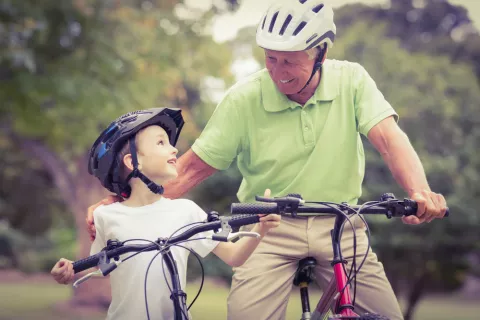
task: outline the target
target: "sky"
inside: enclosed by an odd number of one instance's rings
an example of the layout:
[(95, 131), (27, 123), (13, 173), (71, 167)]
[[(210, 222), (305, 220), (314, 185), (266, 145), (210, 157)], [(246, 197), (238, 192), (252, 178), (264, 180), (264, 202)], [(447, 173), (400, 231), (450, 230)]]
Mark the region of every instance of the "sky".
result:
[[(226, 14), (217, 18), (213, 27), (213, 35), (215, 40), (220, 42), (234, 38), (238, 30), (244, 27), (249, 26), (256, 25), (261, 18), (262, 14), (274, 0), (240, 0), (241, 5), (237, 11), (232, 14)], [(449, 0), (452, 4), (464, 6), (469, 12), (470, 17), (473, 21), (477, 29), (480, 30), (480, 0)], [(384, 5), (390, 1), (384, 0), (325, 0), (335, 8), (350, 3), (361, 3), (373, 5)], [(189, 2), (195, 3), (195, 6), (202, 6), (202, 4), (208, 5), (211, 4), (212, 0), (189, 0)], [(423, 0), (416, 0), (421, 2)]]

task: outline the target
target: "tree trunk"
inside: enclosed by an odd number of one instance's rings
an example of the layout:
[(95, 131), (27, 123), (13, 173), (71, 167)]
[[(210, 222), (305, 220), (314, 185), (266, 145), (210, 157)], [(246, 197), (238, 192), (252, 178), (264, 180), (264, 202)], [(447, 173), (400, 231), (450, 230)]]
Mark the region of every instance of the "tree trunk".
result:
[[(86, 227), (85, 219), (86, 219), (87, 208), (101, 199), (107, 194), (104, 188), (100, 185), (99, 181), (90, 176), (86, 172), (82, 175), (78, 175), (76, 183), (76, 200), (74, 204), (69, 204), (75, 217), (77, 232), (77, 242), (78, 244), (77, 259), (86, 258), (90, 253), (91, 242)], [(105, 278), (95, 277), (83, 283), (76, 289), (74, 289), (74, 294), (71, 303), (75, 308), (82, 307), (107, 310), (111, 300), (110, 286), (108, 277)], [(92, 271), (92, 269), (78, 274), (77, 279), (87, 273)]]
[(417, 279), (412, 287), (408, 296), (407, 305), (407, 309), (404, 315), (404, 320), (412, 320), (415, 308), (420, 300), (420, 299), (424, 292), (425, 286), (426, 283), (428, 279), (428, 275), (427, 271), (424, 271)]
[[(74, 215), (76, 224), (78, 250), (76, 259), (84, 258), (89, 255), (91, 244), (87, 230), (85, 220), (88, 207), (106, 196), (107, 192), (100, 184), (98, 180), (88, 174), (86, 155), (80, 158), (75, 165), (75, 172), (72, 172), (71, 167), (56, 154), (41, 142), (27, 139), (22, 137), (14, 136), (13, 138), (18, 141), (24, 151), (42, 162), (45, 168), (51, 175), (58, 191), (61, 195), (66, 204)], [(71, 311), (83, 311), (79, 308), (90, 310), (101, 310), (105, 311), (108, 307), (111, 300), (110, 287), (108, 278), (94, 278), (82, 284), (79, 288), (75, 289), (72, 301), (68, 303), (74, 309)], [(88, 270), (77, 275), (77, 279), (92, 270)]]

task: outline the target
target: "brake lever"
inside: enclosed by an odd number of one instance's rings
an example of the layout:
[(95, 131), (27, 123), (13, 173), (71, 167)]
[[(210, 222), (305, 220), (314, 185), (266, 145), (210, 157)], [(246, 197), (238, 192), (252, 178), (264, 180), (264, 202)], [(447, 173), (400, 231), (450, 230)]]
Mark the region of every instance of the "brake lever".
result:
[(227, 241), (232, 241), (238, 239), (242, 237), (245, 237), (260, 238), (260, 234), (256, 232), (240, 231), (238, 232), (229, 234), (227, 238)]
[(91, 272), (82, 277), (73, 283), (73, 287), (76, 288), (77, 288), (84, 282), (88, 280), (92, 277), (97, 276), (104, 276), (99, 268), (98, 270)]
[(209, 236), (206, 237), (206, 239), (223, 242), (230, 242), (237, 239), (238, 238), (245, 237), (260, 238), (260, 234), (256, 232), (241, 231), (233, 233), (229, 233), (228, 235), (222, 235), (216, 234)]
[(99, 253), (99, 258), (98, 269), (94, 271), (87, 274), (76, 281), (74, 282), (73, 287), (77, 289), (79, 285), (88, 280), (92, 277), (97, 276), (105, 276), (117, 268), (118, 265), (122, 262), (121, 260), (110, 262), (109, 263), (110, 259), (107, 256), (105, 249)]

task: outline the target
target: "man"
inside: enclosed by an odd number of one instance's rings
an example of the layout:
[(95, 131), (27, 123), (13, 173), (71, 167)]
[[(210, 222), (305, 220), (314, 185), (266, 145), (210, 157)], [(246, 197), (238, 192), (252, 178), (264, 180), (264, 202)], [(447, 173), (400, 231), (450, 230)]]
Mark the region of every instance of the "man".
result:
[[(282, 0), (274, 3), (267, 11), (257, 29), (257, 44), (265, 50), (266, 68), (233, 86), (216, 109), (203, 132), (191, 148), (178, 160), (179, 177), (164, 188), (167, 197), (177, 198), (217, 171), (226, 169), (236, 157), (243, 180), (237, 195), (240, 201), (253, 201), (255, 195), (270, 187), (274, 197), (297, 192), (308, 200), (356, 203), (361, 194), (365, 160), (360, 134), (364, 134), (381, 154), (396, 180), (409, 196), (419, 203), (417, 215), (402, 219), (407, 224), (417, 224), (443, 217), (447, 206), (444, 197), (430, 190), (421, 162), (406, 136), (396, 123), (398, 116), (383, 96), (368, 73), (359, 64), (342, 61), (326, 60), (327, 50), (332, 47), (336, 31), (332, 9), (318, 0)], [(317, 258), (316, 278), (320, 286), (325, 286), (333, 274), (330, 265), (332, 258), (330, 234), (334, 219), (330, 216), (303, 218), (284, 218), (280, 226), (269, 234), (243, 266), (234, 269), (232, 286), (228, 300), (228, 319), (284, 319), (294, 273), (299, 259), (309, 256)], [(356, 311), (382, 314), (393, 319), (402, 319), (401, 311), (381, 264), (371, 250), (357, 279)], [(353, 257), (352, 230), (346, 228), (343, 235), (342, 248), (344, 256), (350, 263)], [(367, 249), (367, 240), (363, 226), (357, 225), (357, 258), (361, 258)], [(87, 221), (91, 229), (92, 219), (91, 206)]]

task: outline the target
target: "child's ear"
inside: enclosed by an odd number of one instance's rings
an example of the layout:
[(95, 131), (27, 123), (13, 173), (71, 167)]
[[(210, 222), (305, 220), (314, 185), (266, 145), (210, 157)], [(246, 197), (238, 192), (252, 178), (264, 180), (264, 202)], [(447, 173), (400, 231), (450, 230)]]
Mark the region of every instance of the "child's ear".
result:
[(131, 171), (133, 171), (133, 167), (132, 158), (131, 154), (126, 154), (123, 158), (123, 163), (127, 169), (128, 168)]

